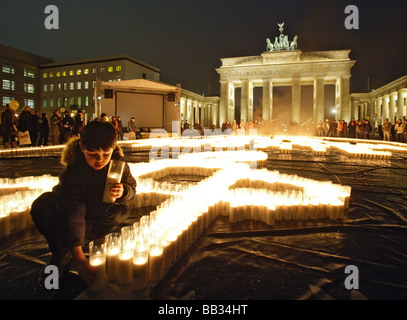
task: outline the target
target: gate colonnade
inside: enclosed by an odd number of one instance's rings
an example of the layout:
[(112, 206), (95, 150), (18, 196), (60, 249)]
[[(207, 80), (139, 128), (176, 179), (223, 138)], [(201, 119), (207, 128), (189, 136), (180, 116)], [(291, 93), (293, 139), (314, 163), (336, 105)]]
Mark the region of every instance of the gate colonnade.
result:
[(233, 122), (235, 115), (235, 88), (241, 88), (241, 118), (245, 121), (253, 121), (253, 88), (258, 87), (263, 87), (263, 95), (262, 116), (263, 120), (273, 120), (273, 87), (280, 86), (292, 86), (292, 102), (291, 115), (292, 121), (300, 122), (301, 114), (301, 85), (313, 85), (313, 123), (326, 119), (324, 90), (325, 85), (335, 85), (335, 102), (336, 120), (351, 121), (350, 87), (351, 69), (357, 61), (349, 59), (350, 50), (321, 51), (304, 53), (300, 50), (285, 51), (265, 52), (258, 56), (253, 56), (221, 59), (222, 63), (221, 67), (216, 69), (220, 76), (220, 97), (218, 118), (220, 123), (227, 121)]

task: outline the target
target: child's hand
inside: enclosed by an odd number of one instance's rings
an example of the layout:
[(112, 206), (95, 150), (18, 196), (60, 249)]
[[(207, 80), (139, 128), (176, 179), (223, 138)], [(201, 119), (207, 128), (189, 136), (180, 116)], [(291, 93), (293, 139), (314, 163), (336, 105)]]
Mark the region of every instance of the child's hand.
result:
[(116, 199), (122, 197), (124, 191), (123, 184), (121, 183), (115, 183), (110, 190), (111, 197)]
[(83, 281), (87, 284), (86, 285), (90, 286), (97, 280), (97, 276), (94, 269), (91, 267), (87, 259), (81, 259), (83, 260), (79, 260), (75, 263), (77, 264), (78, 272)]

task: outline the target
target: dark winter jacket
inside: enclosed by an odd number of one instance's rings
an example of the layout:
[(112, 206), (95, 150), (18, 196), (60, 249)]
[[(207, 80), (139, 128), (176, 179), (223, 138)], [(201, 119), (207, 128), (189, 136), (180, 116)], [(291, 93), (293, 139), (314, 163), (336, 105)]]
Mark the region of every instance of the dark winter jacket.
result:
[[(134, 198), (136, 191), (136, 181), (132, 175), (129, 167), (126, 162), (121, 182), (124, 188), (123, 197), (116, 199), (115, 204), (107, 204), (102, 201), (108, 166), (100, 170), (95, 170), (86, 163), (84, 156), (80, 149), (79, 142), (80, 138), (74, 138), (67, 143), (61, 158), (61, 162), (65, 167), (59, 177), (59, 183), (53, 188), (53, 192), (57, 195), (60, 207), (59, 209), (58, 226), (61, 231), (62, 247), (69, 248), (82, 245), (85, 237), (86, 222), (90, 223), (98, 219), (110, 206), (119, 205), (124, 205), (128, 206), (130, 200)], [(117, 146), (112, 155), (112, 159), (122, 159), (123, 155), (121, 148)]]

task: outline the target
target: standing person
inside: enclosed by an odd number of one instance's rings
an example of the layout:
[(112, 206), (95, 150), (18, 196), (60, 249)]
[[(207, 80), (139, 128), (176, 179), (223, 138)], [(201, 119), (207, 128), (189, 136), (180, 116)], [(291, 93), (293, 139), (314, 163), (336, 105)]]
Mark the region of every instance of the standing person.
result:
[(349, 132), (349, 138), (356, 138), (356, 128), (357, 124), (355, 120), (355, 118), (351, 118), (353, 119), (349, 122), (348, 126)]
[(35, 110), (31, 117), (31, 128), (30, 135), (32, 146), (36, 146), (37, 144), (39, 132), (39, 124), (38, 122), (40, 118), (41, 118), (38, 110)]
[(124, 134), (123, 130), (123, 126), (121, 118), (121, 116), (119, 116), (117, 117), (118, 129), (118, 138), (119, 140), (123, 140), (123, 134)]
[(135, 140), (136, 138), (136, 128), (135, 119), (133, 116), (128, 123), (129, 139), (130, 140)]
[(188, 121), (189, 120), (185, 120), (183, 130), (188, 130), (190, 127)]
[(358, 139), (363, 139), (364, 137), (364, 124), (363, 122), (359, 120), (357, 123), (357, 127), (356, 128)]
[(11, 100), (7, 105), (5, 111), (1, 113), (1, 132), (3, 139), (3, 144), (6, 149), (10, 147), (11, 143), (11, 148), (15, 148), (17, 139), (18, 131), (17, 127), (18, 119), (15, 112), (19, 107), (19, 103), (15, 100)]
[(326, 119), (324, 125), (323, 129), (324, 133), (325, 138), (326, 137), (329, 137), (330, 128), (330, 124), (328, 119)]
[(46, 113), (42, 113), (42, 115), (40, 119), (38, 120), (39, 130), (39, 135), (38, 146), (42, 146), (40, 145), (46, 146), (48, 145), (48, 141), (49, 133), (50, 129), (49, 124)]
[(317, 136), (322, 137), (324, 134), (324, 125), (322, 121), (323, 120), (319, 120), (317, 127)]
[[(102, 202), (109, 164), (112, 159), (123, 161), (123, 152), (117, 144), (117, 132), (110, 122), (92, 121), (83, 128), (80, 137), (74, 137), (66, 145), (61, 158), (61, 162), (64, 166), (59, 178), (59, 183), (49, 192), (43, 193), (33, 202), (30, 213), (37, 228), (47, 241), (52, 257), (49, 264), (58, 267), (60, 277), (71, 260), (75, 261), (79, 274), (87, 285), (91, 285), (94, 280), (94, 272), (83, 252), (82, 247), (85, 242), (104, 237), (116, 226), (127, 218), (129, 214), (129, 202), (134, 198), (136, 191), (136, 181), (132, 175), (129, 166), (125, 163), (122, 177), (120, 183), (114, 184), (110, 190), (110, 196), (115, 199), (114, 203)], [(39, 278), (42, 283), (46, 276), (43, 271)]]
[(399, 142), (403, 142), (404, 140), (404, 124), (400, 118), (396, 123), (394, 127), (394, 129), (396, 136), (396, 141)]
[(369, 139), (370, 137), (370, 133), (372, 129), (370, 123), (367, 119), (364, 119), (363, 122), (362, 126), (363, 134), (363, 138), (365, 139)]
[[(30, 107), (26, 106), (23, 110), (19, 116), (18, 121), (18, 130), (21, 132), (27, 132), (28, 130), (29, 134), (30, 134), (32, 130), (31, 127), (32, 127), (32, 123), (31, 118), (32, 116)], [(31, 140), (31, 135), (30, 138)]]
[(340, 120), (338, 120), (337, 125), (337, 136), (339, 137), (343, 137), (343, 122)]
[(385, 121), (382, 126), (383, 138), (384, 141), (391, 141), (391, 130), (392, 124), (387, 120), (389, 119), (385, 119)]
[(118, 137), (118, 123), (116, 117), (117, 116), (112, 116), (111, 118), (111, 122), (114, 127), (116, 131)]
[(233, 120), (232, 127), (232, 129), (235, 135), (237, 134), (238, 125), (237, 124), (236, 120)]
[(51, 116), (49, 121), (50, 125), (50, 133), (52, 136), (53, 141), (53, 145), (57, 145), (59, 143), (60, 129), (60, 119), (59, 110), (54, 110)]
[(331, 122), (330, 131), (330, 137), (336, 137), (337, 135), (337, 124), (336, 120), (332, 120)]
[(84, 124), (82, 118), (83, 115), (81, 110), (78, 110), (77, 113), (74, 118), (74, 123), (72, 129), (72, 136), (79, 136), (80, 133), (83, 128)]
[(69, 111), (65, 111), (64, 114), (64, 116), (61, 121), (61, 129), (62, 139), (62, 143), (66, 143), (71, 137), (72, 133), (72, 129), (74, 122), (73, 118), (70, 116)]

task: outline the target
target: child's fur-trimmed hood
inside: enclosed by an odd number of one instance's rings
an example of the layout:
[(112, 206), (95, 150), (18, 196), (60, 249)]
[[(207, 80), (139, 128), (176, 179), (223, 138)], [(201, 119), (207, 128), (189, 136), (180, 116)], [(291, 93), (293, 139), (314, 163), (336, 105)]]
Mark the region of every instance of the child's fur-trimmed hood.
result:
[[(63, 151), (61, 156), (60, 163), (65, 166), (68, 166), (74, 163), (82, 154), (79, 143), (80, 142), (80, 138), (78, 137), (74, 137), (69, 140), (66, 145)], [(124, 155), (123, 151), (120, 146), (116, 144), (116, 148), (113, 152), (112, 158), (115, 158), (120, 157), (118, 158), (124, 157)]]

